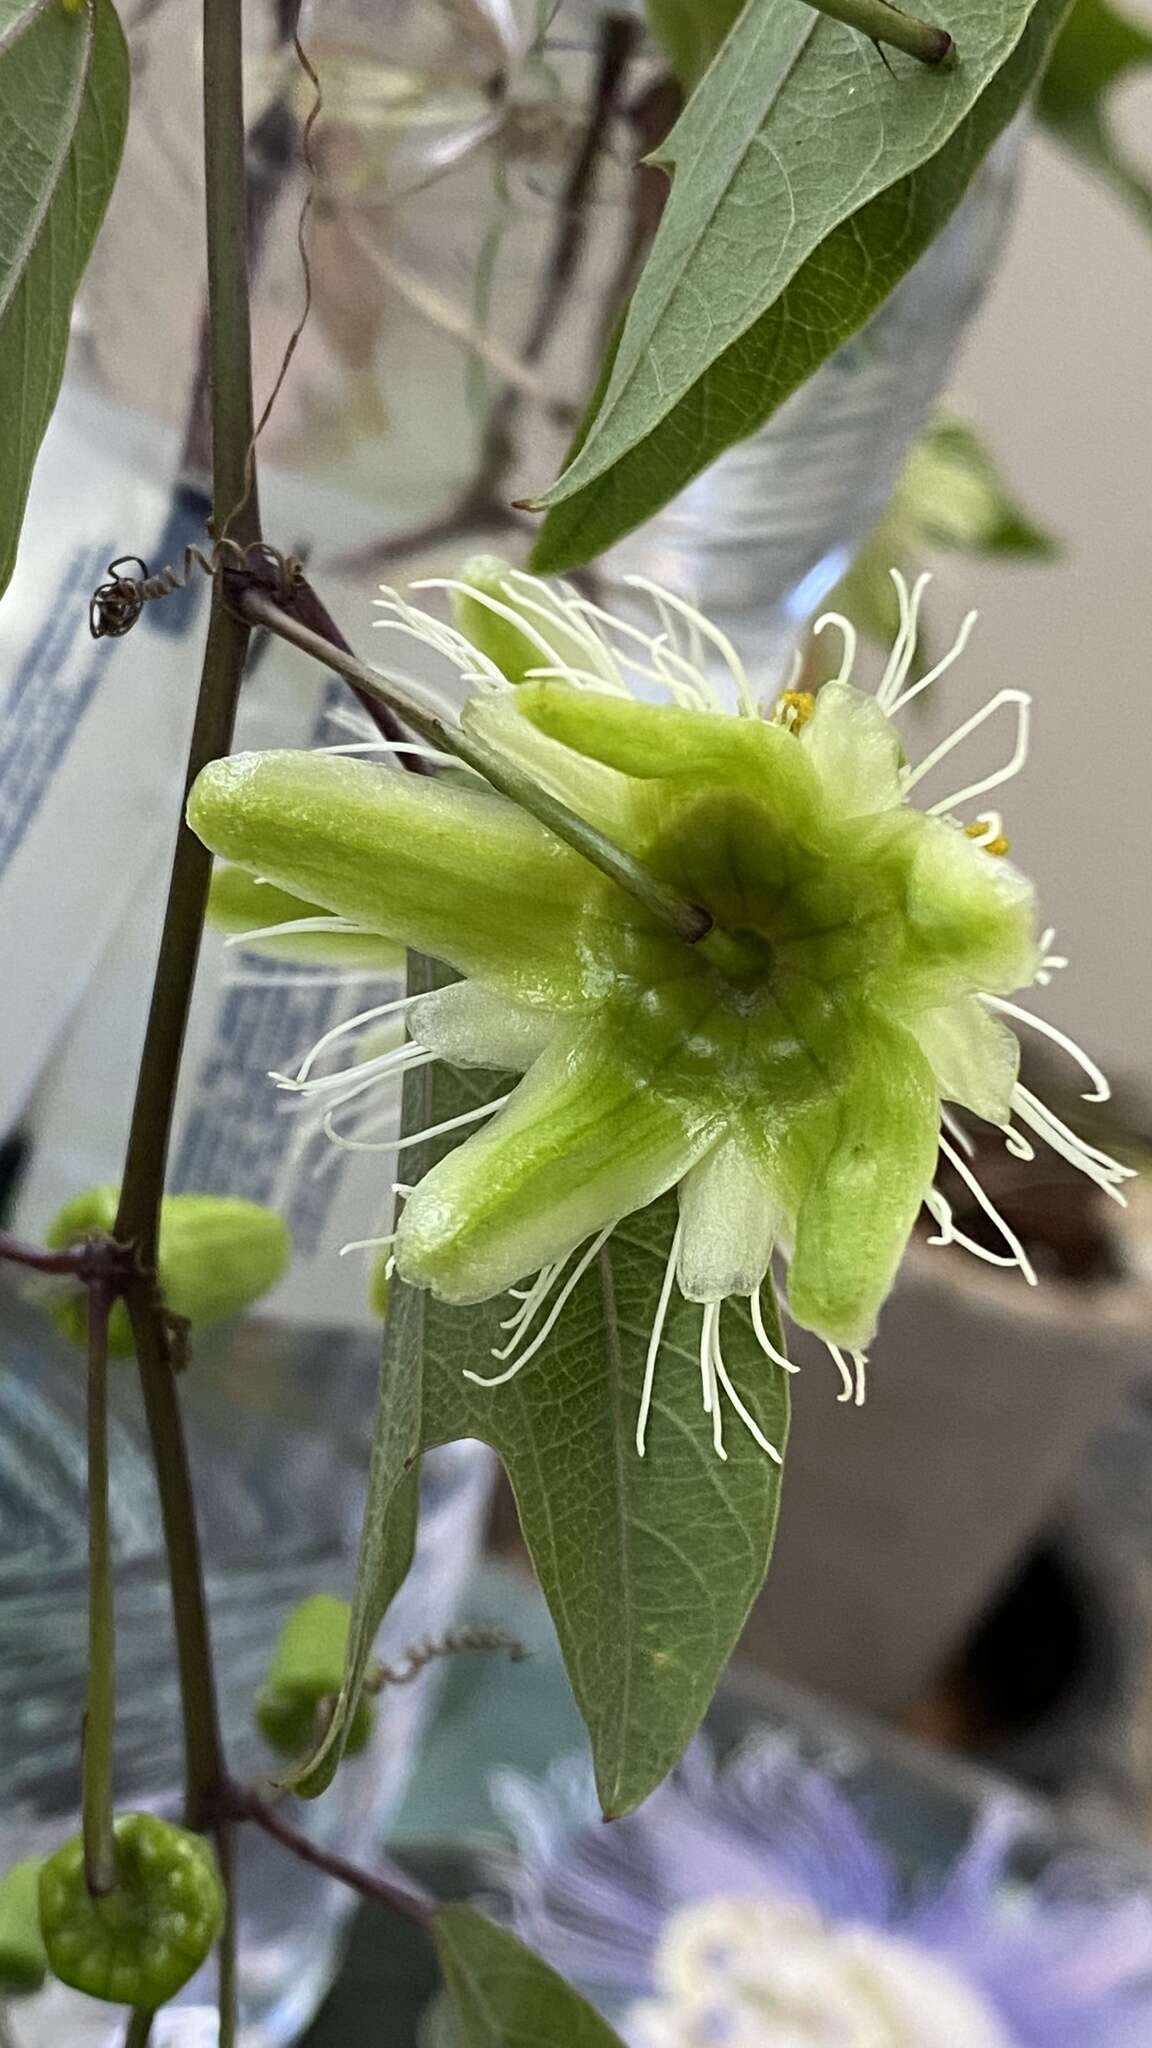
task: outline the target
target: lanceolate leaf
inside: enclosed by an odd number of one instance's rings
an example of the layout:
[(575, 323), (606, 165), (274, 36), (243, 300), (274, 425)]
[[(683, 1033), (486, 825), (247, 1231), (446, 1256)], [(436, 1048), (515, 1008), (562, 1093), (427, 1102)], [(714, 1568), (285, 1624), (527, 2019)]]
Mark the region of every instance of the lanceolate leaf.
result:
[(619, 2035), (568, 1983), (515, 1937), (469, 1907), (456, 1905), (442, 1908), (433, 1918), (432, 1930), (445, 1981), (449, 2021), (440, 2016), (435, 2040), (450, 2048), (622, 2048)]
[(944, 24), (956, 35), (961, 61), (943, 74), (904, 64), (893, 79), (865, 41), (795, 0), (751, 0), (665, 146), (677, 168), (664, 218), (623, 328), (612, 369), (568, 468), (540, 503), (551, 510), (535, 551), (536, 567), (555, 570), (589, 558), (655, 511), (725, 448), (754, 430), (844, 340), (861, 326), (936, 235), (963, 195), (972, 174), (1036, 77), (1064, 0), (957, 0)]
[(1152, 227), (1152, 184), (1128, 159), (1113, 134), (1108, 103), (1113, 91), (1128, 74), (1152, 65), (1152, 33), (1143, 23), (1131, 20), (1108, 5), (1106, 0), (1077, 0), (1057, 37), (1042, 81), (1037, 104), (1039, 116), (1055, 136), (1112, 183), (1115, 189), (1134, 206), (1147, 225)]
[[(402, 1476), (418, 1449), (464, 1437), (482, 1438), (496, 1448), (510, 1475), (529, 1549), (557, 1628), (576, 1696), (589, 1731), (602, 1802), (608, 1815), (626, 1811), (650, 1793), (682, 1753), (706, 1709), (768, 1566), (779, 1500), (779, 1471), (731, 1415), (726, 1435), (727, 1463), (717, 1458), (701, 1403), (698, 1358), (700, 1311), (672, 1297), (644, 1460), (633, 1442), (647, 1346), (675, 1222), (675, 1196), (622, 1224), (569, 1300), (549, 1340), (509, 1385), (487, 1389), (464, 1378), (464, 1368), (489, 1377), (502, 1369), (490, 1354), (506, 1340), (507, 1297), (464, 1310), (395, 1286), (385, 1344), (384, 1377), (352, 1628), (350, 1677), (328, 1743), (302, 1776), (301, 1791), (321, 1791), (335, 1766), (370, 1642), (406, 1542), (397, 1505)], [(757, 1347), (745, 1314), (725, 1310), (724, 1353), (735, 1383), (771, 1441), (783, 1448), (787, 1430), (787, 1389)], [(438, 1124), (506, 1090), (507, 1078), (439, 1067), (410, 1075), (404, 1104), (407, 1132)]]
[(111, 0), (85, 0), (73, 7), (60, 0), (0, 0), (0, 593), (10, 578), (34, 461), (57, 396), (65, 358), (72, 303), (116, 177), (127, 116), (129, 84), (125, 44)]

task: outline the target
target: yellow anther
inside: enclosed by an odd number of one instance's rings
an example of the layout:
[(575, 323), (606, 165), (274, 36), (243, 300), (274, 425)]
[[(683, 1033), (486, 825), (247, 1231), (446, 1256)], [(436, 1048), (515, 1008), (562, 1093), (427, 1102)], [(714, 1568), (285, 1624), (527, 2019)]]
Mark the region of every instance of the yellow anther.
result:
[(992, 821), (985, 817), (976, 819), (963, 828), (966, 834), (970, 839), (982, 841), (982, 850), (993, 856), (1004, 856), (1010, 851), (1010, 841), (1002, 834), (998, 834), (989, 839), (984, 839), (983, 835), (988, 832)]
[(779, 694), (773, 707), (773, 721), (783, 725), (793, 732), (797, 732), (803, 728), (812, 716), (815, 706), (815, 698), (813, 692), (786, 690)]

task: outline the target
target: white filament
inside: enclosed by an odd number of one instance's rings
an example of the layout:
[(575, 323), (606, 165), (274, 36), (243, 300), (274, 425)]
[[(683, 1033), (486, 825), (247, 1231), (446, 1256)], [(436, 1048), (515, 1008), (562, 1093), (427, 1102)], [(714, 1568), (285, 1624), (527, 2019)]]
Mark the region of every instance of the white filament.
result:
[(646, 1452), (646, 1435), (653, 1393), (656, 1366), (674, 1282), (682, 1232), (682, 1219), (678, 1216), (649, 1339), (635, 1435), (635, 1444), (638, 1455), (643, 1458)]
[(348, 1241), (339, 1248), (339, 1256), (344, 1257), (356, 1251), (384, 1249), (394, 1243), (397, 1233), (394, 1231), (386, 1235)]
[(900, 614), (900, 626), (890, 654), (889, 660), (876, 691), (877, 703), (888, 713), (905, 683), (917, 646), (919, 609), (923, 591), (932, 580), (930, 572), (923, 572), (916, 580), (911, 592), (901, 571), (893, 566), (889, 573), (896, 590)]
[(343, 1149), (364, 1152), (383, 1152), (400, 1151), (449, 1133), (493, 1114), (509, 1101), (512, 1090), (504, 1096), (413, 1134), (379, 1141), (356, 1139), (343, 1136), (330, 1127), (329, 1120), (332, 1112), (325, 1118), (324, 1127), (327, 1135)]
[(754, 1333), (761, 1348), (770, 1360), (784, 1370), (790, 1373), (798, 1373), (801, 1369), (776, 1348), (768, 1336), (764, 1323), (760, 1296), (758, 1291), (749, 1297), (749, 1305)]
[(856, 1383), (854, 1373), (849, 1369), (842, 1350), (832, 1342), (826, 1340), (826, 1347), (836, 1363), (841, 1379), (841, 1389), (837, 1397), (838, 1403), (850, 1402), (854, 1398)]
[(941, 1150), (975, 1198), (978, 1204), (1000, 1232), (1012, 1255), (1012, 1260), (1019, 1268), (1029, 1285), (1036, 1286), (1037, 1276), (1020, 1240), (985, 1192), (976, 1176), (959, 1151), (941, 1134), (939, 1142)]
[(842, 637), (842, 651), (840, 668), (832, 680), (837, 684), (849, 683), (854, 668), (858, 646), (858, 635), (855, 627), (845, 615), (837, 612), (827, 612), (818, 617), (812, 628), (813, 635), (817, 636), (830, 626), (839, 631)]
[(1056, 1152), (1103, 1189), (1112, 1199), (1125, 1207), (1125, 1197), (1121, 1191), (1121, 1183), (1134, 1176), (1134, 1169), (1123, 1166), (1108, 1155), (1080, 1138), (1066, 1124), (1022, 1083), (1013, 1089), (1012, 1102), (1015, 1112)]
[(1083, 1093), (1082, 1099), (1089, 1102), (1103, 1102), (1109, 1100), (1111, 1095), (1110, 1085), (1102, 1070), (1070, 1036), (1046, 1020), (1003, 998), (985, 993), (981, 998), (986, 1005), (1029, 1025), (1067, 1052), (1093, 1084), (1092, 1089)]
[(280, 937), (314, 933), (359, 934), (363, 928), (350, 920), (325, 913), (287, 920), (229, 935), (224, 942), (229, 949), (246, 947), (256, 941), (271, 937)]
[(1018, 1269), (1018, 1260), (1015, 1254), (998, 1254), (970, 1238), (955, 1225), (952, 1208), (938, 1188), (930, 1187), (925, 1194), (925, 1205), (939, 1226), (938, 1234), (927, 1239), (927, 1243), (934, 1246), (945, 1246), (956, 1244), (980, 1260), (996, 1266)]
[(977, 610), (970, 610), (963, 619), (952, 646), (940, 660), (913, 684), (904, 689), (886, 708), (889, 716), (894, 716), (921, 693), (937, 681), (963, 654), (979, 616)]
[(615, 1219), (592, 1240), (581, 1256), (557, 1297), (547, 1318), (535, 1337), (503, 1373), (492, 1377), (481, 1376), (469, 1369), (464, 1369), (463, 1376), (479, 1386), (496, 1387), (507, 1383), (534, 1357), (551, 1333), (569, 1299), (585, 1273), (616, 1227)]
[(661, 588), (650, 579), (637, 575), (629, 575), (623, 579), (628, 587), (642, 590), (653, 599), (662, 618), (666, 616), (665, 607), (670, 608), (693, 625), (698, 633), (711, 643), (723, 659), (735, 684), (742, 714), (751, 717), (756, 716), (756, 701), (743, 663), (732, 641), (711, 621), (682, 598)]
[(904, 775), (904, 790), (906, 795), (935, 767), (1004, 705), (1016, 706), (1016, 738), (1009, 761), (971, 784), (928, 806), (928, 815), (942, 815), (1012, 779), (1024, 765), (1028, 753), (1030, 698), (1027, 693), (1012, 688), (998, 692), (925, 757), (918, 766)]
[[(336, 1025), (324, 1033), (316, 1042), (302, 1062), (295, 1077), (297, 1084), (305, 1081), (317, 1059), (329, 1046), (361, 1026), (406, 1008), (422, 999), (420, 995), (405, 995), (383, 1004), (373, 1006)], [(285, 1078), (275, 1073), (272, 1077), (278, 1081)]]

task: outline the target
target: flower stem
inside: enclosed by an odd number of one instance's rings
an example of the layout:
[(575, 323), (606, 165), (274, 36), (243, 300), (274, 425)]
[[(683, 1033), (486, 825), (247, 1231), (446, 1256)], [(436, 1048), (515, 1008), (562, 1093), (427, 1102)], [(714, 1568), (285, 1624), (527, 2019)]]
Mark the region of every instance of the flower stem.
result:
[(150, 1286), (137, 1283), (126, 1295), (140, 1375), (146, 1418), (159, 1495), (173, 1612), (184, 1729), (186, 1825), (202, 1828), (224, 1768), (216, 1698), (212, 1650), (193, 1493), (176, 1383), (170, 1360), (166, 1333)]
[[(186, 1819), (192, 1827), (201, 1826), (223, 1772), (212, 1656), (195, 1510), (182, 1423), (162, 1309), (154, 1285), (159, 1219), (176, 1085), (199, 949), (211, 868), (210, 855), (180, 821), (127, 1149), (114, 1237), (136, 1249), (141, 1272), (126, 1288), (162, 1516), (174, 1617), (184, 1726)], [(254, 417), (251, 385), (241, 19), (239, 0), (203, 0), (203, 92), (213, 450), (213, 515), (217, 538), (228, 532), (242, 547), (260, 538), (252, 446)], [(188, 789), (204, 764), (228, 751), (251, 628), (225, 605), (215, 590), (185, 780)]]
[(709, 913), (680, 896), (571, 809), (458, 726), (431, 712), (392, 682), (302, 624), (263, 592), (249, 585), (235, 589), (231, 600), (250, 623), (261, 625), (345, 676), (361, 694), (378, 700), (437, 749), (448, 752), (478, 771), (494, 788), (531, 814), (634, 898), (686, 943), (697, 944), (713, 927)]
[(314, 1842), (257, 1793), (237, 1784), (230, 1784), (225, 1793), (227, 1811), (236, 1818), (248, 1820), (306, 1864), (321, 1871), (415, 1925), (427, 1927), (436, 1909), (436, 1899), (396, 1871), (368, 1870)]
[(231, 1824), (226, 1821), (216, 1825), (215, 1836), (218, 1860), (225, 1896), (225, 1914), (218, 1947), (218, 1994), (219, 2016), (218, 2048), (236, 2048), (238, 2021), (238, 1912), (235, 1878), (235, 1849)]
[(956, 45), (947, 31), (905, 13), (885, 0), (806, 0), (815, 10), (862, 32), (878, 45), (887, 44), (934, 68), (949, 68), (956, 60)]
[(89, 1578), (87, 1699), (82, 1750), (82, 1827), (86, 1884), (93, 1895), (106, 1895), (117, 1885), (112, 1793), (115, 1713), (115, 1644), (109, 1502), (108, 1430), (108, 1323), (114, 1296), (108, 1283), (94, 1280), (88, 1287), (87, 1458), (88, 1567)]

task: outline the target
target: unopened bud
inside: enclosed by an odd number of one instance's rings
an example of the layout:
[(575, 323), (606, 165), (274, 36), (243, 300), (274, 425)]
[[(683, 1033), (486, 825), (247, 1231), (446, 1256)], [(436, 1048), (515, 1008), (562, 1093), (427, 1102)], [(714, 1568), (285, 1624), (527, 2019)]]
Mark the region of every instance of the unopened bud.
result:
[[(282, 1755), (296, 1756), (307, 1749), (318, 1731), (318, 1713), (323, 1703), (336, 1697), (343, 1679), (351, 1611), (348, 1602), (320, 1593), (301, 1602), (287, 1618), (273, 1655), (266, 1682), (256, 1697), (255, 1712), (256, 1722), (270, 1745)], [(353, 1756), (364, 1749), (372, 1729), (373, 1713), (371, 1701), (363, 1696), (357, 1704), (344, 1753)]]

